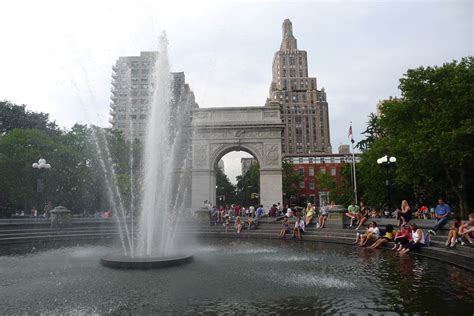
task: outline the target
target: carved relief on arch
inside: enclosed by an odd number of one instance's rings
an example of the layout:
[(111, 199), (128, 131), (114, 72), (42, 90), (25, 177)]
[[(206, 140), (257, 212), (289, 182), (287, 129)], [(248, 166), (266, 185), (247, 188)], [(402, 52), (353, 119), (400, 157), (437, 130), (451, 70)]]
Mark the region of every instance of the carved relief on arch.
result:
[(265, 144), (265, 164), (268, 165), (277, 165), (279, 164), (280, 156), (280, 149), (278, 144)]
[(264, 158), (263, 153), (263, 143), (245, 143), (245, 147), (246, 147), (253, 152), (253, 154), (260, 164), (262, 164), (264, 163), (263, 158)]
[(206, 167), (208, 159), (208, 146), (204, 144), (197, 144), (193, 146), (193, 163), (195, 167), (197, 167), (201, 168)]

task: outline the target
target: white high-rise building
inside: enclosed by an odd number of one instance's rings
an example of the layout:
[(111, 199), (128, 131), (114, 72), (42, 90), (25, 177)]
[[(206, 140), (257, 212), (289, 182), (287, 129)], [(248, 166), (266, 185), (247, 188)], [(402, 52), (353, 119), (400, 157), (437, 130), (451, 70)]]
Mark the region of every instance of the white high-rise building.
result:
[[(112, 82), (110, 112), (111, 117), (109, 121), (112, 125), (112, 127), (123, 131), (124, 135), (127, 140), (134, 139), (143, 139), (145, 131), (147, 115), (149, 111), (149, 107), (152, 101), (154, 84), (153, 79), (153, 68), (159, 55), (159, 52), (149, 51), (147, 52), (141, 52), (139, 56), (133, 56), (119, 57), (112, 69)], [(199, 106), (195, 102), (194, 95), (188, 84), (185, 83), (185, 76), (183, 72), (172, 73), (172, 86), (174, 99), (173, 102), (186, 102), (186, 111), (189, 111), (189, 126), (192, 118), (191, 110)]]

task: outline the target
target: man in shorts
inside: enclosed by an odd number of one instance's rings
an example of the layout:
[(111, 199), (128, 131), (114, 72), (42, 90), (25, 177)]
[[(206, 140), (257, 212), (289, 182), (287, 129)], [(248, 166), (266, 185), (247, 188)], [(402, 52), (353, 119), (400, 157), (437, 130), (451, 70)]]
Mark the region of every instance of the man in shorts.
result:
[(350, 218), (350, 226), (348, 227), (352, 228), (353, 227), (353, 223), (357, 218), (357, 214), (361, 208), (353, 202), (348, 207), (348, 212), (344, 215), (349, 218)]

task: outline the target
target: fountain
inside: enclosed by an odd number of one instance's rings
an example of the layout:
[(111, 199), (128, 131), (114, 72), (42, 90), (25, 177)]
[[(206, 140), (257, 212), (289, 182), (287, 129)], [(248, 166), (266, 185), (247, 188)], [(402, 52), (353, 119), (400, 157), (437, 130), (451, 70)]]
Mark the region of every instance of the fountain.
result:
[(139, 269), (156, 268), (192, 262), (193, 256), (179, 253), (175, 244), (175, 233), (179, 218), (185, 208), (184, 202), (188, 191), (183, 183), (185, 178), (185, 170), (189, 156), (189, 146), (186, 146), (185, 119), (185, 112), (186, 100), (174, 100), (171, 87), (172, 81), (167, 51), (168, 41), (164, 32), (160, 38), (159, 56), (154, 67), (152, 91), (153, 99), (147, 119), (147, 126), (144, 144), (142, 195), (138, 228), (136, 239), (126, 228), (124, 233), (126, 238), (121, 238), (124, 251), (120, 253), (112, 253), (101, 258), (101, 264), (115, 268)]

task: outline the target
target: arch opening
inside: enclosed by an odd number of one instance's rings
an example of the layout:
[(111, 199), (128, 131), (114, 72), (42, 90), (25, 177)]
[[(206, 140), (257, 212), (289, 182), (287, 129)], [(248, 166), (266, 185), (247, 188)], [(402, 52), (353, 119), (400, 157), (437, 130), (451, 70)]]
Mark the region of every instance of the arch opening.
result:
[(215, 205), (220, 208), (228, 208), (232, 205), (239, 205), (246, 208), (253, 206), (259, 205), (260, 201), (260, 166), (256, 157), (248, 150), (244, 148), (231, 146), (217, 153), (213, 162), (213, 169), (211, 172), (215, 177), (215, 185), (212, 189), (215, 193)]

